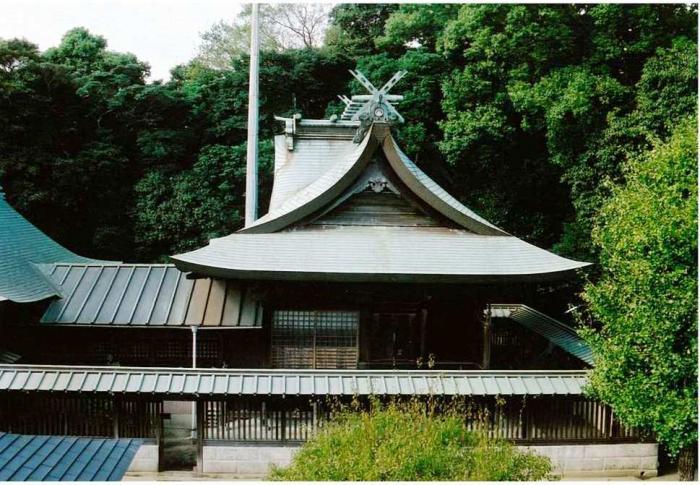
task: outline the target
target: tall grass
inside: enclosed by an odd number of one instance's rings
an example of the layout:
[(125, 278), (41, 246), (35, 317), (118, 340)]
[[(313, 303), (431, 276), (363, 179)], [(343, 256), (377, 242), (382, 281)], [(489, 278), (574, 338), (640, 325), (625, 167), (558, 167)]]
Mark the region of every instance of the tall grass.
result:
[(356, 405), (342, 408), (318, 433), (299, 450), (290, 466), (273, 470), (270, 478), (278, 480), (357, 480), (362, 481), (411, 480), (538, 480), (550, 478), (551, 464), (547, 458), (521, 451), (510, 443), (488, 437), (486, 433), (470, 431), (465, 427), (464, 409), (459, 406), (441, 405), (439, 411), (435, 403), (416, 400), (406, 402), (390, 402), (385, 404), (373, 399), (368, 407)]

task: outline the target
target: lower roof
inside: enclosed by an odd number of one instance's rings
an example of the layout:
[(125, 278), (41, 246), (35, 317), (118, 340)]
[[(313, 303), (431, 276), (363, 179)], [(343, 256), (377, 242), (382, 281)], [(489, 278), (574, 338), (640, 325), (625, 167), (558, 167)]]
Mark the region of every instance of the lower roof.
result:
[(212, 276), (242, 279), (261, 279), (379, 282), (463, 282), (538, 281), (554, 279), (588, 264), (563, 258), (511, 236), (480, 235), (464, 230), (438, 227), (371, 226), (336, 226), (257, 234), (239, 233), (211, 240), (209, 245), (191, 252), (172, 257), (181, 269)]
[(20, 435), (0, 432), (0, 481), (119, 481), (128, 469), (141, 444), (141, 440), (124, 438), (118, 439), (66, 436)]
[(172, 265), (156, 264), (148, 265), (126, 264), (55, 264), (46, 272), (63, 296), (52, 301), (40, 321), (45, 324), (79, 325), (121, 327), (160, 327), (175, 328), (195, 325), (214, 328), (260, 327), (262, 314), (249, 289), (237, 282), (218, 280), (208, 278), (190, 279)]
[(141, 394), (160, 395), (176, 398), (242, 395), (453, 395), (471, 396), (506, 395), (581, 395), (586, 381), (586, 371), (505, 371), (361, 370), (313, 370), (166, 368), (0, 365), (0, 391), (39, 391), (73, 393)]

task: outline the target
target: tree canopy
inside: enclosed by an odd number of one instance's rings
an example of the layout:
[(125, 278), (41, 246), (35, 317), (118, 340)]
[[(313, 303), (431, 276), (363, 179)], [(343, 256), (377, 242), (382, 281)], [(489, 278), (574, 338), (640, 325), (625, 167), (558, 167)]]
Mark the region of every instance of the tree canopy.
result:
[(650, 152), (631, 161), (625, 171), (625, 183), (612, 189), (612, 195), (602, 208), (593, 233), (593, 241), (601, 250), (602, 279), (586, 287), (585, 296), (595, 321), (600, 323), (600, 331), (587, 330), (587, 337), (594, 350), (596, 364), (590, 379), (593, 393), (613, 407), (624, 423), (652, 432), (675, 455), (683, 449), (695, 446), (697, 439), (697, 350), (697, 248), (697, 118), (691, 117), (678, 125), (667, 142), (658, 142)]

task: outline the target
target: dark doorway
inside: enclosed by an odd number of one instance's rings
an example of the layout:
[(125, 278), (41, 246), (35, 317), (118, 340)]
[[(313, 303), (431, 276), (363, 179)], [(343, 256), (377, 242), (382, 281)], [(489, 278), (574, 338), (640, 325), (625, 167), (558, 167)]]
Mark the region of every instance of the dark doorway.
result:
[(369, 356), (372, 366), (394, 368), (416, 368), (419, 364), (419, 359), (425, 355), (425, 321), (422, 310), (412, 311), (376, 312), (372, 314), (370, 333), (370, 341)]
[(162, 453), (163, 458), (161, 467), (163, 471), (173, 470), (182, 471), (192, 471), (196, 465), (196, 441), (192, 436), (192, 402), (184, 401), (164, 401), (164, 411)]

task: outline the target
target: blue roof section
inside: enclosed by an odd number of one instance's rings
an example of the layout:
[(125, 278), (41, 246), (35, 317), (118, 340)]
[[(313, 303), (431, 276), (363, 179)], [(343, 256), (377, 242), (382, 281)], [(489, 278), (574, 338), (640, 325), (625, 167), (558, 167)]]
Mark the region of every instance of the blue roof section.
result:
[(0, 481), (119, 481), (127, 471), (141, 443), (140, 439), (117, 439), (63, 436), (44, 436), (11, 434), (0, 432)]
[(32, 224), (8, 204), (0, 190), (0, 300), (9, 300), (17, 302), (30, 302), (61, 295), (59, 288), (50, 281), (41, 269), (41, 265), (60, 262), (67, 263), (94, 263), (98, 261), (80, 256), (68, 250), (50, 238)]

